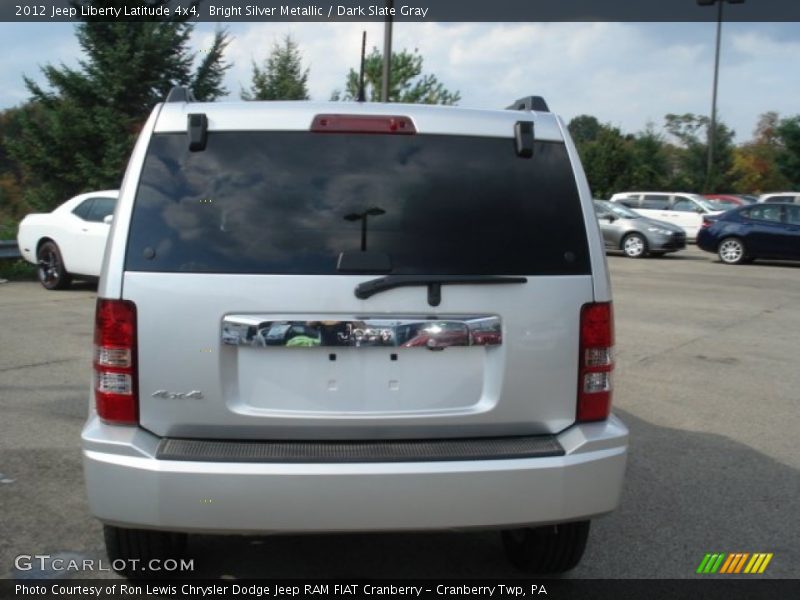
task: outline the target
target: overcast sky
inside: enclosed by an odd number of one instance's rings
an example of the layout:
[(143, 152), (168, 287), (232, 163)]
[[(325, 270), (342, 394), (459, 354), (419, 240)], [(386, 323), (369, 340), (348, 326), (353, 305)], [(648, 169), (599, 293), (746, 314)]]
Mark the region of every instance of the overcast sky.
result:
[[(461, 107), (504, 107), (519, 96), (543, 95), (552, 109), (567, 119), (587, 113), (633, 134), (652, 122), (660, 129), (667, 112), (710, 114), (715, 32), (716, 23), (592, 23), (395, 23), (394, 50), (418, 48), (424, 59), (424, 71), (434, 73), (449, 89), (461, 91)], [(800, 114), (800, 23), (725, 23), (723, 29), (718, 107), (719, 117), (736, 130), (738, 143), (749, 139), (759, 114), (772, 109), (784, 116)], [(235, 66), (227, 72), (226, 86), (234, 98), (250, 82), (251, 60), (263, 61), (273, 44), (289, 33), (298, 42), (306, 66), (310, 67), (309, 88), (313, 100), (328, 100), (333, 89), (342, 88), (348, 69), (358, 64), (361, 30), (367, 30), (368, 46), (382, 47), (383, 23), (230, 23), (226, 26), (233, 39), (225, 57)], [(48, 63), (75, 65), (80, 57), (72, 23), (0, 23), (3, 51), (0, 55), (0, 109), (26, 101), (23, 74), (41, 81), (39, 66)], [(198, 52), (210, 46), (215, 24), (197, 24), (191, 43)]]

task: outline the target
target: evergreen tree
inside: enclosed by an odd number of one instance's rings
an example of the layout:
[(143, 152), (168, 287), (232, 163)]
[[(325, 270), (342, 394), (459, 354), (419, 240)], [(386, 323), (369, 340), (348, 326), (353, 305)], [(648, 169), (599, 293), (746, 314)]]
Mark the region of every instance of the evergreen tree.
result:
[(631, 189), (654, 190), (660, 190), (665, 188), (667, 184), (668, 168), (668, 158), (663, 138), (655, 130), (652, 123), (648, 123), (645, 130), (637, 134), (631, 144), (633, 156), (633, 168), (630, 185)]
[(607, 198), (615, 192), (630, 189), (631, 175), (634, 163), (634, 159), (629, 140), (622, 135), (619, 129), (604, 124), (599, 130), (595, 140), (582, 145), (582, 160), (594, 197)]
[[(188, 44), (193, 26), (181, 21), (158, 22), (154, 19), (143, 18), (136, 22), (105, 22), (88, 18), (76, 28), (77, 39), (84, 55), (77, 68), (49, 64), (41, 69), (48, 85), (44, 88), (26, 76), (25, 83), (31, 95), (30, 102), (23, 106), (18, 117), (19, 130), (13, 138), (5, 138), (8, 151), (21, 167), (26, 183), (26, 199), (30, 205), (42, 210), (50, 208), (74, 194), (88, 190), (118, 187), (136, 136), (154, 105), (163, 99), (174, 85), (189, 85), (201, 100), (211, 100), (224, 93), (221, 82), (226, 67), (222, 62), (222, 53), (228, 41), (225, 31), (217, 31), (212, 46), (203, 58), (197, 71), (191, 69), (196, 56), (189, 51)], [(122, 6), (120, 0), (94, 0), (95, 7)], [(149, 0), (149, 6), (165, 5), (168, 0)]]
[(783, 119), (780, 123), (777, 129), (777, 134), (781, 144), (781, 150), (776, 159), (779, 168), (782, 173), (788, 180), (793, 189), (800, 189), (800, 115), (791, 118)]
[[(423, 74), (423, 58), (415, 48), (414, 52), (403, 51), (392, 54), (389, 94), (389, 102), (453, 105), (461, 99), (459, 91), (451, 92), (432, 74)], [(380, 101), (383, 65), (383, 55), (374, 46), (371, 53), (364, 59), (365, 98), (370, 101)], [(356, 100), (358, 96), (359, 82), (359, 71), (351, 69), (347, 76), (344, 93), (338, 90), (332, 94), (332, 100)]]
[(309, 69), (303, 69), (302, 58), (297, 45), (290, 36), (286, 36), (281, 44), (275, 43), (268, 58), (261, 68), (253, 61), (252, 87), (248, 90), (242, 90), (241, 97), (245, 100), (309, 100), (307, 85)]

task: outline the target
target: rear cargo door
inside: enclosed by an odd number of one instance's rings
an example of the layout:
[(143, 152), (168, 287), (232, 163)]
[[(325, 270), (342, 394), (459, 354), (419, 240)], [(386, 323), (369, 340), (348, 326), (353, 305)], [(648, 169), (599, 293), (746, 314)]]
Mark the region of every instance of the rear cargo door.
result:
[(512, 138), (350, 133), (211, 131), (204, 151), (189, 152), (186, 134), (156, 133), (151, 141), (135, 203), (128, 240), (123, 295), (137, 305), (140, 424), (162, 436), (237, 439), (350, 439), (448, 437), (550, 433), (566, 428), (575, 419), (579, 308), (593, 299), (589, 254), (578, 192), (563, 142), (536, 141), (532, 158), (517, 156)]

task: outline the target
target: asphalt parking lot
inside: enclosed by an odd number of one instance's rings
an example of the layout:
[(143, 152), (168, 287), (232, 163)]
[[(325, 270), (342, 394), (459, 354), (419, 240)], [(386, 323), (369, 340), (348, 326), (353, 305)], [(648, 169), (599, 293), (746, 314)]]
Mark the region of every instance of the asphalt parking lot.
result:
[[(618, 352), (615, 409), (632, 431), (627, 481), (620, 509), (594, 523), (586, 555), (572, 576), (590, 578), (690, 578), (706, 552), (771, 552), (775, 555), (763, 577), (800, 577), (800, 365), (800, 262), (725, 266), (693, 247), (677, 255), (643, 261), (609, 256), (615, 298)], [(53, 571), (15, 571), (13, 558), (21, 554), (47, 554), (64, 558), (104, 558), (101, 527), (89, 515), (82, 481), (79, 436), (88, 404), (94, 288), (86, 283), (64, 292), (47, 292), (34, 282), (11, 282), (0, 287), (0, 578), (54, 577)], [(498, 535), (486, 532), (465, 533), (341, 535), (262, 538), (196, 536), (189, 544), (196, 566), (210, 576), (303, 578), (518, 577), (504, 559)], [(79, 577), (115, 577), (111, 572), (83, 573)]]

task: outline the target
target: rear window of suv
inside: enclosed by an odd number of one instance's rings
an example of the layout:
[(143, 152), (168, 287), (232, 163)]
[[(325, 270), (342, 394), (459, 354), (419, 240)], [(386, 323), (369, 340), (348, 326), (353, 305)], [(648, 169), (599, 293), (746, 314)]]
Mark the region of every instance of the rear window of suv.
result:
[(149, 146), (133, 210), (126, 259), (126, 271), (292, 274), (335, 274), (340, 252), (359, 252), (364, 242), (367, 250), (388, 254), (394, 274), (588, 274), (590, 270), (585, 227), (574, 175), (563, 143), (536, 142), (531, 160), (516, 156), (513, 139), (468, 136), (336, 134), (303, 132), (209, 132), (206, 150), (190, 153), (185, 133), (154, 134)]

